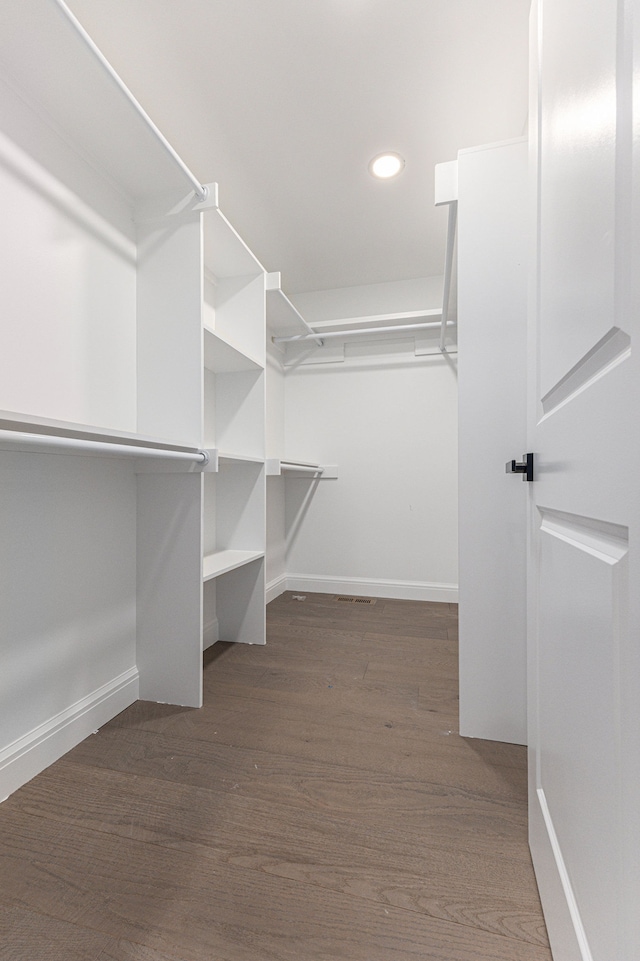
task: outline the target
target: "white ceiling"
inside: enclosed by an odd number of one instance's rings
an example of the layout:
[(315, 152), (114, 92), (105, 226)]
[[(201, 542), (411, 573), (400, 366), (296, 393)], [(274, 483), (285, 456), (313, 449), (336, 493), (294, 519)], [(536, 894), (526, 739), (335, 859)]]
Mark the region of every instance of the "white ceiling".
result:
[[(443, 271), (446, 210), (433, 208), (433, 167), (437, 163), (455, 158), (457, 149), (521, 136), (526, 131), (528, 0), (67, 0), (70, 7), (166, 136), (203, 182), (220, 182), (220, 207), (269, 271), (281, 270), (284, 290), (289, 293), (401, 280), (439, 274)], [(381, 150), (399, 151), (406, 159), (406, 169), (396, 181), (375, 182), (366, 169), (370, 159)]]

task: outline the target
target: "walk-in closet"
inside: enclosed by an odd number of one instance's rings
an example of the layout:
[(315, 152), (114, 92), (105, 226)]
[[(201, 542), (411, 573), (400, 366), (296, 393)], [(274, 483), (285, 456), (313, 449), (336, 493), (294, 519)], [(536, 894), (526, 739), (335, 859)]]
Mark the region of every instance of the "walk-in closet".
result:
[(595, 0), (587, 18), (570, 0), (180, 0), (1, 0), (0, 22), (0, 961), (635, 961), (640, 935), (638, 556), (637, 358), (640, 144), (634, 94), (639, 42), (636, 2)]
[[(217, 183), (201, 184), (105, 59), (68, 7), (56, 0), (32, 0), (19, 16), (5, 18), (3, 49), (3, 181), (8, 202), (4, 222), (7, 256), (3, 300), (1, 387), (4, 539), (8, 589), (3, 610), (6, 649), (2, 771), (5, 796), (137, 698), (198, 708), (202, 702), (202, 651), (218, 641), (265, 644), (265, 602), (287, 589), (456, 602), (456, 330), (442, 325), (442, 276), (288, 296), (279, 273), (267, 272), (220, 209)], [(52, 55), (33, 69), (39, 49)]]

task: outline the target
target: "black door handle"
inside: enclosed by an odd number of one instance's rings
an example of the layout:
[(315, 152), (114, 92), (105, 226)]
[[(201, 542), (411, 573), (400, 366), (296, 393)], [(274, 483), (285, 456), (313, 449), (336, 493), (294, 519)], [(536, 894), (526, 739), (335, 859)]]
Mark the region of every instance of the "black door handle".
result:
[(527, 453), (523, 455), (523, 460), (521, 463), (514, 460), (507, 461), (505, 467), (506, 473), (521, 473), (523, 481), (533, 481), (534, 477), (534, 453)]

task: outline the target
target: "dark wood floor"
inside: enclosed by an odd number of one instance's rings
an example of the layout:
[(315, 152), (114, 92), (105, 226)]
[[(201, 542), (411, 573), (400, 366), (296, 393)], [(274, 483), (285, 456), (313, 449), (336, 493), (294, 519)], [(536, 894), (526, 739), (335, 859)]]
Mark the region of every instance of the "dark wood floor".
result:
[(268, 647), (219, 644), (206, 653), (205, 708), (197, 711), (138, 702), (0, 806), (0, 960), (5, 961), (364, 961), (551, 961), (526, 842), (526, 769), (524, 748), (483, 741), (466, 741), (457, 735), (456, 606), (378, 599), (374, 605), (354, 604), (314, 593), (299, 601), (289, 592), (268, 606)]

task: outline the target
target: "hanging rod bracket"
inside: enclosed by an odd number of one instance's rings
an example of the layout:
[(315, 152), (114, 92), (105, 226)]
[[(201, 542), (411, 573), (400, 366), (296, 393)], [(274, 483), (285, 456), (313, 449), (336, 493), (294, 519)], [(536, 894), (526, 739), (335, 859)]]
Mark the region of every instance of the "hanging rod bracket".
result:
[(215, 182), (202, 185), (202, 192), (195, 190), (196, 198), (196, 203), (194, 203), (192, 209), (197, 210), (204, 210), (219, 207), (218, 194), (218, 184)]

